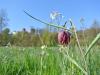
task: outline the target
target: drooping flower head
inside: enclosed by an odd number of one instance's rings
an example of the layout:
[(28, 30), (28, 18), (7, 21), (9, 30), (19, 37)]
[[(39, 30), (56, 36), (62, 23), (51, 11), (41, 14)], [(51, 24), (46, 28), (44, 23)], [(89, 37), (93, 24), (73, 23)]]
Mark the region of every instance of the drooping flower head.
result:
[(63, 30), (59, 32), (58, 35), (58, 42), (62, 45), (68, 45), (68, 44), (70, 41), (70, 33), (67, 31)]

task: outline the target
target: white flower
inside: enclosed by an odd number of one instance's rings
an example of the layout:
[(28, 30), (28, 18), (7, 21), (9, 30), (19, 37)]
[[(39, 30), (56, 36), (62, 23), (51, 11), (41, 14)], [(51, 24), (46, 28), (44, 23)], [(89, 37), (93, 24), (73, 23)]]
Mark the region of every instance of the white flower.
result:
[(44, 49), (48, 47), (46, 45), (43, 45), (42, 44), (41, 49)]
[(54, 12), (50, 13), (50, 17), (53, 21), (54, 20), (58, 17), (61, 16), (63, 18), (62, 14), (56, 11), (52, 11)]

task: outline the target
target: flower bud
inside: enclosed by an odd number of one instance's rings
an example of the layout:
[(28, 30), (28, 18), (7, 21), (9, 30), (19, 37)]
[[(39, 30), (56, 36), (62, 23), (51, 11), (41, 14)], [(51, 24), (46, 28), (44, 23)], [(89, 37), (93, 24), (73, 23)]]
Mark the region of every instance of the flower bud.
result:
[(62, 45), (68, 45), (68, 44), (70, 41), (70, 33), (68, 31), (62, 30), (64, 31), (60, 31), (58, 34), (58, 42)]

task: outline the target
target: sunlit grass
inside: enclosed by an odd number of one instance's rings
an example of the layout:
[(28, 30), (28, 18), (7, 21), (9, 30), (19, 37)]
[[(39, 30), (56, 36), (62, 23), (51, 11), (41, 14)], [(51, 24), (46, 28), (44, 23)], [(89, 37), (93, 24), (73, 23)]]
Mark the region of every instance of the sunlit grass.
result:
[[(46, 49), (36, 48), (30, 48), (32, 47), (28, 48), (14, 47), (9, 47), (5, 48), (4, 47), (0, 48), (0, 75), (84, 75), (84, 71), (83, 73), (79, 68), (80, 67), (78, 67), (69, 60), (67, 56), (64, 56), (62, 52), (59, 51), (59, 47), (47, 47)], [(99, 55), (100, 51), (100, 47), (94, 47), (89, 54), (87, 62), (88, 68), (88, 74), (93, 75), (100, 75), (100, 63), (99, 58), (100, 60), (100, 53)], [(75, 60), (78, 64), (80, 66), (84, 69), (84, 65), (80, 52), (79, 53), (78, 48), (77, 46), (73, 47), (70, 46), (65, 49), (67, 52), (68, 50), (68, 55)]]

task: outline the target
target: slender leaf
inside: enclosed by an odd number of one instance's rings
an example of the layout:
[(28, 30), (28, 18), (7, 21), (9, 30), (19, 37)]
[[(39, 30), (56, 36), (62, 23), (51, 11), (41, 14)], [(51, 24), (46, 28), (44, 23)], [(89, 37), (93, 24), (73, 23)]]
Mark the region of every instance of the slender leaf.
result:
[(100, 38), (100, 33), (99, 33), (89, 46), (86, 51), (85, 56), (87, 56), (87, 55), (90, 51), (91, 49)]
[(32, 16), (28, 13), (25, 11), (23, 12), (25, 13), (30, 17), (35, 20), (47, 25), (52, 26), (58, 28), (64, 29), (69, 31), (71, 31), (62, 26), (60, 26), (53, 24), (45, 22)]

